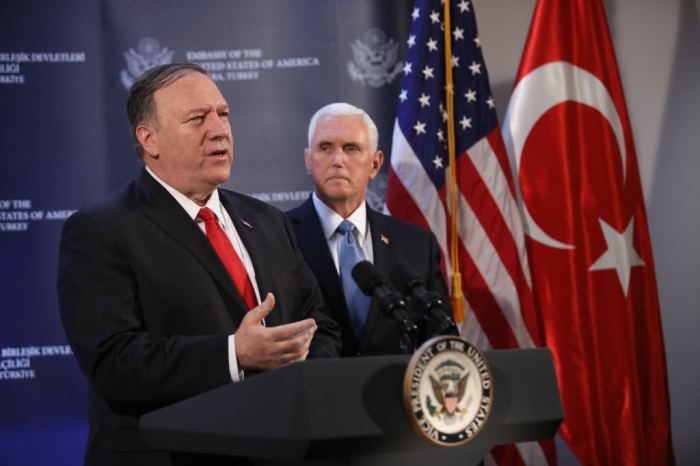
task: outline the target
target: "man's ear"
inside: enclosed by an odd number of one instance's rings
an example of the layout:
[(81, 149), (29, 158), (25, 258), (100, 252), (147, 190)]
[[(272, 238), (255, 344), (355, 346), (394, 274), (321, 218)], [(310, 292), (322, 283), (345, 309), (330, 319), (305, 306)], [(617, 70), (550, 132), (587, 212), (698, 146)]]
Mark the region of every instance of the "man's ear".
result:
[(144, 156), (149, 155), (150, 157), (157, 158), (159, 153), (158, 147), (157, 134), (154, 129), (146, 125), (142, 125), (136, 128), (136, 135), (143, 148), (144, 152)]
[(384, 156), (382, 151), (378, 151), (373, 155), (372, 164), (372, 170), (370, 173), (370, 179), (374, 179), (379, 172), (384, 160)]
[(304, 151), (304, 156), (307, 172), (308, 175), (311, 175), (311, 160), (310, 151), (307, 147)]

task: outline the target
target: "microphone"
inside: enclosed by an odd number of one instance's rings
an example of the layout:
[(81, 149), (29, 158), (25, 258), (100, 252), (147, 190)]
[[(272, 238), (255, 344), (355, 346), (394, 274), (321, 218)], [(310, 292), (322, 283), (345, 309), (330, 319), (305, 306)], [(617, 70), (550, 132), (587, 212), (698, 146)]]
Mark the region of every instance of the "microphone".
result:
[(384, 276), (381, 273), (373, 264), (367, 261), (360, 261), (353, 268), (351, 274), (357, 285), (364, 294), (376, 298), (381, 312), (397, 323), (403, 333), (408, 333), (416, 329), (416, 325), (411, 322), (405, 310), (405, 302), (402, 296), (391, 287)]
[(438, 334), (443, 334), (456, 326), (454, 320), (445, 312), (442, 299), (438, 293), (426, 289), (423, 281), (415, 270), (408, 264), (404, 262), (400, 262), (394, 266), (390, 273), (391, 280), (394, 285), (399, 291), (416, 303), (420, 310), (423, 314), (429, 316), (431, 320), (437, 324)]

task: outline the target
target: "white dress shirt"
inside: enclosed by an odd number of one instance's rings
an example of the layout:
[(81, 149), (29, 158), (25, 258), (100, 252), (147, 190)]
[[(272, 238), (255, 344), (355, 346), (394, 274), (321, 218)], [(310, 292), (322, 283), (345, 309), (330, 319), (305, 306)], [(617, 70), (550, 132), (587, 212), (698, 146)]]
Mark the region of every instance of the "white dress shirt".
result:
[[(343, 235), (336, 230), (344, 218), (329, 207), (318, 198), (315, 192), (312, 195), (312, 199), (320, 220), (321, 225), (337, 271), (339, 274), (339, 249)], [(361, 204), (347, 219), (355, 225), (358, 231), (357, 236), (358, 241), (362, 248), (366, 260), (373, 263), (373, 249), (369, 224), (367, 220), (367, 212), (366, 203), (362, 202)]]
[[(220, 202), (218, 190), (214, 190), (211, 195), (205, 206), (214, 212), (220, 225), (226, 234), (239, 257), (251, 281), (255, 294), (258, 303), (261, 303), (259, 291), (255, 277), (255, 273), (251, 259), (227, 211), (223, 207)], [(197, 217), (202, 207), (197, 204), (186, 196), (170, 186), (162, 180), (146, 165), (146, 171), (169, 192), (182, 207), (193, 221), (197, 223), (202, 232), (206, 235), (206, 229), (204, 221)], [(229, 367), (231, 375), (232, 381), (238, 381), (243, 379), (243, 371), (239, 371), (236, 355), (235, 346), (235, 335), (229, 335), (228, 342)]]

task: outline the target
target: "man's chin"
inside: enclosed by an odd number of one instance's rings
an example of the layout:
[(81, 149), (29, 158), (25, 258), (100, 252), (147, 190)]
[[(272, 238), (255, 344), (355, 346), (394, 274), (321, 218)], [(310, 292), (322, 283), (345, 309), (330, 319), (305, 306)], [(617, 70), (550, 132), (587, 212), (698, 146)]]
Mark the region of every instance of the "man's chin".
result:
[(217, 187), (222, 184), (226, 183), (230, 177), (230, 170), (222, 170), (218, 173), (212, 173), (208, 178), (207, 176), (209, 182)]
[(337, 198), (342, 198), (352, 196), (354, 191), (352, 187), (348, 181), (344, 179), (340, 179), (336, 180), (330, 180), (323, 185), (323, 190), (328, 197)]
[(328, 199), (338, 202), (347, 200), (351, 195), (350, 190), (340, 189), (328, 189), (323, 192), (323, 196)]
[(356, 197), (356, 194), (348, 190), (335, 189), (337, 190), (326, 190), (318, 197), (328, 205), (334, 205), (343, 204), (347, 202)]

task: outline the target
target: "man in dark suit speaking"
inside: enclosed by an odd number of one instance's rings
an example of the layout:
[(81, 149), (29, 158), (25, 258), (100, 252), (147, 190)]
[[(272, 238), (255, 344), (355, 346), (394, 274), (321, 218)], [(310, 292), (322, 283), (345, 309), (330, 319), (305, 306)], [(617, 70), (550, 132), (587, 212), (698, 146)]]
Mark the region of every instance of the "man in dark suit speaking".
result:
[[(383, 162), (383, 153), (378, 150), (378, 132), (375, 124), (364, 111), (346, 103), (334, 103), (326, 106), (317, 111), (310, 121), (308, 147), (304, 153), (307, 170), (313, 181), (314, 191), (311, 197), (300, 206), (286, 213), (297, 236), (299, 247), (320, 284), (331, 317), (341, 325), (343, 343), (342, 356), (373, 355), (399, 353), (403, 351), (400, 347), (401, 333), (390, 319), (382, 315), (377, 302), (362, 295), (355, 285), (349, 271), (358, 260), (369, 260), (386, 277), (398, 262), (406, 262), (419, 273), (427, 288), (440, 294), (446, 304), (448, 315), (452, 316), (447, 297), (447, 289), (440, 265), (441, 255), (435, 236), (423, 228), (377, 212), (368, 207), (365, 201), (368, 182), (376, 176)], [(417, 343), (431, 335), (425, 321), (420, 321)]]
[(288, 221), (280, 211), (259, 201), (218, 187), (228, 180), (233, 158), (233, 141), (228, 117), (229, 107), (216, 85), (197, 64), (183, 63), (151, 68), (130, 89), (126, 108), (136, 149), (145, 166), (138, 177), (118, 192), (85, 207), (69, 218), (64, 227), (61, 240), (58, 280), (59, 305), (65, 332), (80, 366), (88, 380), (90, 431), (85, 464), (178, 464), (177, 456), (163, 452), (119, 453), (118, 449), (138, 450), (144, 447), (136, 429), (140, 414), (244, 378), (246, 372), (270, 369), (310, 357), (334, 357), (340, 353), (338, 326), (322, 313), (323, 302), (319, 286), (299, 251)]

